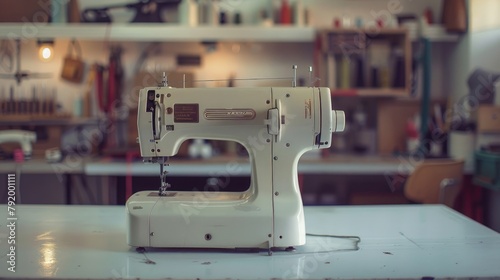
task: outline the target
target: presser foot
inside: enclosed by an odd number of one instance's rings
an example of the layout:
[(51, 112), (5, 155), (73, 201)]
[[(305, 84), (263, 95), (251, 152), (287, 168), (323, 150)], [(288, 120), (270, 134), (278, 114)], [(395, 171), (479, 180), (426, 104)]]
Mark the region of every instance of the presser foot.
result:
[(167, 192), (167, 189), (171, 187), (171, 185), (170, 184), (166, 182), (166, 177), (168, 172), (165, 169), (164, 171), (164, 166), (169, 165), (166, 163), (167, 159), (168, 158), (162, 157), (159, 159), (160, 169), (160, 182), (161, 182), (159, 190), (159, 196), (166, 196)]
[(159, 196), (165, 196), (167, 195), (167, 191), (171, 186), (170, 184), (163, 182), (162, 181), (162, 185), (159, 190)]

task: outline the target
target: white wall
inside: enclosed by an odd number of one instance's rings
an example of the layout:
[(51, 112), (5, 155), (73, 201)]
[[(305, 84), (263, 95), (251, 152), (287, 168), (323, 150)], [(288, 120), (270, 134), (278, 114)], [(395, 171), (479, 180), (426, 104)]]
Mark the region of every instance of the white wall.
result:
[(469, 25), (472, 32), (475, 32), (500, 28), (500, 19), (499, 15), (500, 9), (500, 1), (496, 0), (470, 0), (470, 21)]
[[(500, 25), (498, 28), (492, 29), (472, 33), (470, 36), (471, 51), (470, 54), (470, 66), (472, 70), (477, 67), (481, 67), (495, 72), (500, 73)], [(500, 8), (498, 11), (500, 12)]]
[(449, 59), (447, 65), (446, 70), (449, 74), (449, 79), (445, 82), (450, 90), (451, 101), (455, 102), (467, 94), (468, 94), (468, 90), (466, 81), (469, 75), (470, 63), (469, 57), (470, 49), (470, 35), (466, 34), (456, 43), (454, 47), (450, 49)]

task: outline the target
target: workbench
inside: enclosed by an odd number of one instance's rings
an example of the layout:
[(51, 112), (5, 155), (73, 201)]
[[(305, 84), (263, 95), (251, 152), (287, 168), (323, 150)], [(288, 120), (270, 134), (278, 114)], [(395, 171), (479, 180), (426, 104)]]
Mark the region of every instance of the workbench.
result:
[[(72, 192), (79, 193), (70, 186), (78, 179), (85, 178), (93, 180), (87, 184), (97, 187), (95, 192), (101, 194), (97, 200), (104, 204), (111, 204), (116, 203), (116, 192), (118, 188), (124, 188), (127, 198), (133, 193), (132, 176), (142, 176), (159, 177), (159, 164), (144, 164), (141, 158), (135, 158), (129, 162), (123, 158), (101, 157), (89, 158), (72, 158), (60, 163), (48, 163), (44, 160), (39, 158), (30, 160), (20, 164), (10, 161), (0, 161), (0, 174), (17, 173), (25, 175), (32, 174), (57, 175), (65, 187), (66, 204), (72, 204)], [(384, 176), (389, 177), (395, 175), (409, 175), (419, 162), (403, 156), (396, 157), (372, 155), (360, 156), (340, 154), (325, 158), (306, 154), (301, 159), (298, 165), (298, 174), (306, 176), (313, 175), (343, 175), (335, 177), (335, 186), (342, 201), (347, 201), (348, 187), (348, 176)], [(249, 176), (251, 171), (250, 162), (246, 157), (219, 156), (204, 160), (174, 157), (169, 161), (168, 176), (179, 177), (207, 176), (212, 177), (243, 176)], [(20, 180), (25, 188), (31, 188), (36, 184), (27, 180)], [(118, 185), (116, 179), (121, 176), (126, 177), (126, 184)]]
[(437, 205), (310, 207), (305, 207), (306, 231), (313, 234), (360, 236), (361, 242), (357, 245), (354, 239), (308, 236), (306, 245), (290, 252), (282, 251), (269, 256), (266, 251), (201, 250), (191, 249), (149, 249), (144, 253), (140, 253), (126, 244), (126, 211), (124, 206), (54, 206), (16, 205), (16, 272), (8, 271), (7, 205), (0, 205), (0, 276), (4, 278), (20, 277), (24, 278), (99, 279), (133, 278), (138, 279), (273, 279), (298, 278), (321, 279), (329, 278), (350, 279), (398, 278), (419, 279), (423, 277), (444, 278), (500, 278), (500, 234), (489, 229), (444, 206)]
[[(51, 174), (55, 173), (82, 174), (93, 176), (124, 176), (129, 175), (138, 176), (155, 176), (159, 174), (158, 164), (145, 164), (139, 159), (129, 163), (122, 159), (117, 159), (109, 157), (99, 158), (87, 158), (78, 158), (58, 163), (48, 163), (43, 159), (35, 159), (29, 160), (19, 165), (9, 160), (0, 161), (0, 173), (14, 173), (18, 165), (24, 174)], [(403, 156), (398, 157), (373, 155), (369, 156), (336, 155), (328, 158), (310, 157), (305, 157), (300, 160), (298, 167), (298, 171), (303, 174), (329, 174), (362, 175), (399, 174), (407, 175), (411, 173), (418, 162)], [(250, 175), (250, 165), (247, 158), (221, 156), (205, 160), (180, 159), (172, 158), (168, 173), (172, 176), (208, 176), (226, 170), (228, 166), (238, 165), (237, 175)]]

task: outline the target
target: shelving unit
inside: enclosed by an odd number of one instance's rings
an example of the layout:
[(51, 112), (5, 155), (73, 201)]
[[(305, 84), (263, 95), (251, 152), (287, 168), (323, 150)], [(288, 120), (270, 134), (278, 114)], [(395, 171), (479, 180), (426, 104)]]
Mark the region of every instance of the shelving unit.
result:
[(435, 43), (442, 42), (456, 42), (460, 39), (460, 35), (453, 33), (447, 33), (442, 25), (431, 25), (427, 26), (420, 27), (416, 26), (406, 27), (408, 30), (411, 41), (415, 42), (420, 40), (423, 38), (427, 39), (431, 42)]
[[(313, 27), (285, 26), (262, 27), (258, 26), (236, 26), (232, 25), (222, 26), (202, 26), (192, 27), (173, 24), (140, 23), (126, 24), (101, 24), (97, 23), (65, 24), (35, 23), (1, 23), (0, 28), (0, 38), (23, 38), (27, 39), (50, 38), (71, 38), (92, 40), (131, 41), (198, 41), (203, 40), (236, 41), (291, 42), (313, 42), (317, 29)], [(445, 34), (439, 35), (427, 33), (427, 29), (422, 30), (420, 35), (418, 29), (414, 28), (408, 30), (410, 39), (414, 41), (424, 37), (433, 42), (456, 42), (460, 36), (456, 34)], [(338, 29), (337, 32), (351, 32), (357, 29)], [(384, 33), (397, 32), (405, 28), (391, 30), (383, 30)]]
[[(403, 28), (385, 29), (371, 29), (343, 28), (341, 29), (331, 29), (319, 30), (317, 39), (316, 62), (320, 72), (321, 85), (329, 87), (333, 96), (408, 96), (411, 82), (411, 42), (408, 30)], [(380, 69), (371, 64), (376, 59), (381, 60), (372, 53), (376, 49), (375, 44), (385, 44), (386, 48), (382, 48), (379, 52), (384, 52), (389, 56), (393, 56), (392, 52), (397, 51), (396, 61), (393, 66), (386, 62), (385, 69)], [(383, 70), (385, 70), (385, 84), (379, 81), (371, 69), (381, 75)], [(392, 80), (388, 76), (396, 73), (397, 77)], [(363, 85), (356, 84), (355, 79), (360, 80)], [(356, 78), (351, 78), (353, 71), (357, 74)]]
[(0, 121), (0, 126), (67, 126), (90, 125), (94, 125), (99, 123), (100, 119), (96, 118), (78, 118), (72, 117), (68, 115), (51, 115), (43, 116), (32, 115), (34, 116), (26, 115), (2, 115), (2, 119)]
[(0, 25), (0, 38), (19, 38), (26, 39), (49, 38), (72, 38), (90, 40), (117, 41), (152, 41), (161, 42), (174, 41), (189, 42), (212, 41), (235, 41), (246, 42), (250, 41), (269, 42), (312, 42), (315, 35), (315, 29), (311, 27), (285, 26), (264, 27), (254, 26), (206, 26), (192, 27), (169, 24), (148, 24), (144, 23), (138, 24), (69, 24), (65, 25), (59, 24), (39, 24), (28, 23), (24, 24), (4, 24)]

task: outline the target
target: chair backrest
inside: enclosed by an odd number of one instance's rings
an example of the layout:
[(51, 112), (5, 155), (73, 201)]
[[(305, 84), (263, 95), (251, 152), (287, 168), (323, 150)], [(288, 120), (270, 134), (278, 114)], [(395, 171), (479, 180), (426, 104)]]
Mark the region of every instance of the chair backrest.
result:
[(404, 191), (406, 197), (413, 201), (426, 204), (434, 204), (441, 203), (453, 208), (456, 199), (461, 189), (462, 183), (464, 160), (444, 160), (440, 159), (438, 160), (424, 160), (421, 164), (417, 165), (415, 169), (406, 181)]

